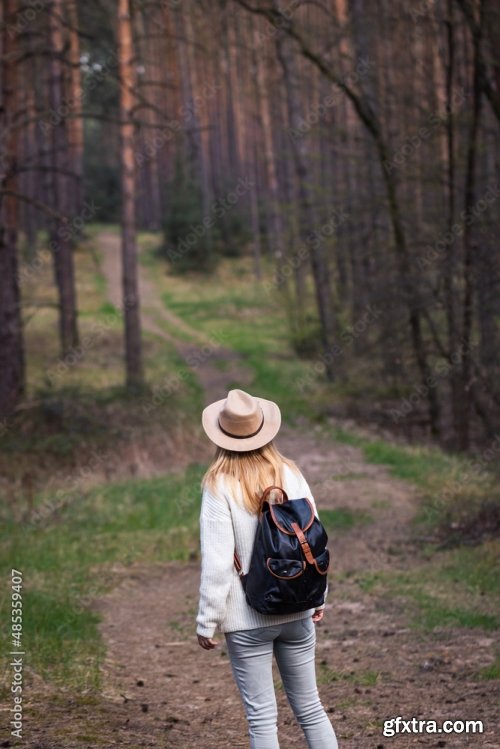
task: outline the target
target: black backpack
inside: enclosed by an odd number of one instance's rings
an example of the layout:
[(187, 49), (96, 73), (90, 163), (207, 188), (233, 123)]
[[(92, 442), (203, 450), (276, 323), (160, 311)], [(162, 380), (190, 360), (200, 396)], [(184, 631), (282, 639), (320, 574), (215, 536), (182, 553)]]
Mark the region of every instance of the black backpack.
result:
[[(243, 586), (247, 603), (262, 614), (289, 614), (321, 606), (324, 602), (330, 557), (327, 547), (328, 536), (322, 524), (315, 515), (311, 501), (307, 497), (289, 500), (283, 488), (271, 486), (264, 491), (257, 529), (248, 573), (243, 574), (240, 561), (235, 551), (234, 562)], [(271, 504), (267, 499), (269, 492), (277, 488), (282, 494), (282, 502)]]

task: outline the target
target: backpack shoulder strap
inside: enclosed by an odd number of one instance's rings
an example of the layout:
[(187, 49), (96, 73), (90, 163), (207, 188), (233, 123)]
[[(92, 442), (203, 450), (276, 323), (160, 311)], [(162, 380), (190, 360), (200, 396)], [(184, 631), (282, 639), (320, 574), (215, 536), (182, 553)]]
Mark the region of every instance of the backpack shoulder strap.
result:
[[(280, 504), (289, 501), (288, 496), (286, 492), (283, 488), (278, 486), (273, 485), (266, 488), (263, 493), (261, 500), (261, 506), (267, 499), (272, 490), (278, 490), (281, 494), (281, 500), (277, 503)], [(239, 576), (243, 577), (242, 567), (241, 562), (235, 550), (234, 553), (234, 565)]]
[(278, 504), (289, 501), (288, 495), (285, 490), (281, 487), (272, 485), (266, 488), (262, 494), (261, 503), (264, 503), (267, 499), (272, 490), (278, 490), (281, 494), (281, 500), (278, 501)]
[(234, 553), (234, 565), (239, 576), (241, 577), (243, 576), (242, 567), (240, 560), (235, 550)]

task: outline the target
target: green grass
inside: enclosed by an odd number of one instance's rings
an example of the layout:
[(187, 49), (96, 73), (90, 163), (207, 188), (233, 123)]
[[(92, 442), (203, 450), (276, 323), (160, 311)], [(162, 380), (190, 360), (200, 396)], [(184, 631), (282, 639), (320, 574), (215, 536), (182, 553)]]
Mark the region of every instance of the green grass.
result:
[(438, 628), (461, 627), (495, 630), (500, 626), (500, 572), (498, 543), (490, 542), (475, 548), (457, 548), (434, 556), (404, 573), (387, 571), (368, 572), (358, 577), (357, 582), (363, 591), (376, 594), (391, 600), (404, 609), (412, 627), (430, 632)]
[(321, 519), (328, 532), (347, 531), (358, 525), (364, 525), (373, 522), (373, 518), (366, 511), (360, 510), (354, 510), (344, 507), (340, 507), (333, 509), (325, 509), (321, 511)]
[(437, 628), (457, 627), (474, 628), (480, 628), (488, 630), (495, 630), (499, 628), (499, 621), (497, 616), (458, 606), (447, 606), (434, 596), (428, 594), (417, 588), (408, 589), (410, 597), (415, 605), (415, 610), (411, 612), (412, 622), (415, 627), (427, 630), (433, 630)]
[(341, 481), (339, 482), (348, 481), (356, 481), (360, 479), (364, 479), (367, 478), (368, 474), (364, 472), (346, 472), (344, 473), (339, 473), (331, 476), (331, 481)]
[[(172, 344), (147, 332), (142, 333), (146, 386), (134, 395), (125, 388), (124, 343), (122, 316), (108, 300), (106, 284), (101, 271), (97, 232), (101, 227), (92, 225), (75, 252), (80, 344), (66, 361), (60, 358), (55, 288), (50, 258), (43, 262), (35, 275), (23, 276), (23, 298), (26, 303), (25, 338), (27, 381), (26, 404), (9, 423), (9, 428), (0, 434), (0, 474), (8, 481), (16, 482), (16, 505), (22, 506), (45, 480), (57, 483), (60, 470), (74, 471), (76, 466), (89, 463), (89, 455), (96, 451), (112, 451), (116, 457), (132, 440), (145, 445), (154, 429), (174, 432), (182, 428), (188, 437), (192, 424), (196, 426), (203, 403), (201, 386), (192, 370), (186, 366)], [(6, 508), (14, 491), (8, 485), (0, 487), (1, 507)]]
[(494, 663), (480, 670), (479, 675), (479, 680), (500, 680), (500, 658), (497, 657)]
[(431, 448), (419, 446), (403, 446), (394, 444), (384, 440), (366, 438), (339, 428), (331, 428), (331, 434), (339, 442), (361, 448), (365, 458), (369, 463), (387, 466), (394, 477), (408, 481), (423, 489), (428, 489), (449, 480), (451, 476), (457, 475), (465, 466), (465, 460), (456, 456), (448, 455), (438, 448)]
[(500, 493), (498, 489), (498, 469), (493, 461), (478, 469), (473, 458), (461, 455), (451, 455), (436, 447), (412, 446), (397, 445), (381, 439), (370, 439), (342, 429), (325, 426), (325, 430), (339, 442), (360, 448), (368, 463), (386, 466), (393, 477), (410, 483), (420, 491), (420, 503), (414, 520), (415, 530), (420, 533), (436, 533), (444, 539), (448, 538), (458, 543), (469, 537), (480, 539), (483, 525), (487, 536), (488, 518), (498, 516), (500, 501)]
[[(29, 655), (30, 664), (45, 678), (79, 688), (97, 689), (100, 685), (99, 667), (103, 654), (103, 647), (96, 628), (99, 618), (82, 603), (88, 596), (99, 595), (113, 585), (113, 576), (107, 571), (113, 563), (131, 564), (138, 561), (152, 563), (173, 560), (185, 560), (198, 551), (199, 484), (204, 466), (192, 464), (184, 473), (166, 475), (156, 479), (132, 481), (98, 487), (84, 495), (77, 493), (69, 497), (66, 507), (49, 515), (40, 524), (24, 525), (11, 522), (2, 526), (0, 540), (0, 561), (3, 570), (17, 569), (23, 572), (24, 644)], [(3, 626), (2, 636), (8, 637), (7, 625), (10, 600), (5, 586), (0, 608)], [(51, 501), (48, 495), (37, 499), (41, 502)]]
[[(27, 384), (28, 396), (37, 398), (51, 391), (56, 393), (68, 389), (94, 392), (97, 400), (103, 391), (110, 390), (117, 396), (125, 381), (124, 360), (124, 341), (123, 322), (121, 314), (107, 297), (107, 286), (102, 273), (100, 251), (97, 241), (97, 234), (103, 227), (91, 224), (87, 230), (88, 237), (81, 242), (75, 253), (75, 270), (79, 311), (79, 322), (80, 344), (68, 361), (61, 362), (58, 342), (57, 297), (50, 261), (45, 263), (34, 277), (28, 277), (23, 284), (23, 296), (29, 309), (33, 304), (36, 312), (27, 319), (25, 329), (27, 360)], [(152, 388), (159, 387), (166, 378), (175, 374), (183, 363), (171, 344), (145, 332), (143, 336), (143, 354), (146, 379)], [(184, 379), (191, 396), (199, 394), (193, 386), (193, 378), (186, 375)], [(114, 227), (104, 227), (107, 232)]]
[[(169, 283), (167, 278), (160, 283), (164, 304), (190, 325), (222, 340), (225, 344), (241, 353), (253, 374), (251, 389), (279, 402), (286, 417), (293, 423), (295, 417), (303, 414), (320, 422), (323, 407), (335, 403), (336, 389), (321, 382), (321, 371), (312, 362), (298, 359), (290, 346), (290, 334), (281, 303), (253, 279), (249, 262), (245, 259), (223, 261), (213, 278), (205, 278), (199, 274), (187, 275)], [(360, 448), (368, 463), (387, 466), (390, 475), (417, 488), (421, 498), (414, 528), (417, 533), (433, 533), (454, 505), (457, 487), (464, 483), (460, 480), (470, 472), (470, 461), (432, 447), (396, 445), (382, 439), (370, 439), (324, 424), (325, 437)], [(407, 585), (404, 592), (409, 602), (409, 615), (414, 627), (432, 629), (437, 626), (465, 626), (491, 628), (497, 625), (496, 617), (478, 599), (481, 595), (479, 586), (492, 584), (491, 559), (480, 559), (480, 550), (467, 548), (461, 556), (445, 556), (429, 562), (429, 570), (435, 564), (439, 572), (436, 579), (423, 579)], [(368, 512), (357, 513), (344, 507), (322, 512), (322, 520), (332, 533), (346, 531), (373, 520)], [(468, 504), (472, 493), (476, 491), (481, 501), (490, 495), (487, 487), (473, 476), (466, 484)], [(362, 584), (368, 591), (381, 583), (376, 573), (363, 576)], [(403, 597), (403, 589), (387, 579), (385, 583), (390, 595)], [(449, 592), (459, 590), (460, 603), (456, 605), (449, 598)], [(446, 557), (448, 566), (440, 564)]]
[[(70, 485), (64, 494), (64, 505), (54, 502), (53, 468), (74, 476), (86, 452), (110, 450), (120, 455), (120, 447), (132, 430), (137, 444), (155, 428), (174, 430), (181, 419), (187, 435), (199, 419), (203, 400), (200, 383), (169, 343), (153, 335), (144, 334), (144, 357), (148, 386), (134, 397), (124, 390), (122, 321), (107, 296), (103, 275), (96, 265), (98, 225), (89, 227), (88, 238), (75, 254), (82, 339), (91, 337), (84, 356), (74, 365), (60, 368), (54, 290), (50, 263), (22, 295), (36, 310), (26, 326), (28, 361), (28, 397), (34, 401), (19, 421), (19, 429), (9, 430), (0, 440), (0, 473), (15, 482), (16, 507), (22, 505), (33, 466), (44, 466), (45, 490), (35, 487), (34, 506), (50, 510), (39, 525), (20, 526), (7, 511), (0, 529), (0, 559), (3, 569), (18, 568), (24, 571), (25, 635), (32, 666), (46, 678), (71, 686), (98, 689), (102, 645), (97, 632), (98, 619), (85, 604), (89, 597), (100, 594), (113, 585), (112, 565), (186, 559), (198, 549), (199, 480), (204, 466), (192, 465), (184, 472), (147, 480), (113, 482), (91, 488)], [(325, 405), (332, 406), (339, 392), (321, 381), (321, 369), (294, 354), (284, 304), (253, 278), (250, 257), (222, 261), (213, 276), (194, 274), (172, 277), (155, 253), (158, 235), (141, 233), (141, 265), (150, 273), (164, 304), (194, 329), (192, 334), (161, 320), (161, 324), (183, 340), (196, 340), (196, 332), (239, 352), (254, 377), (247, 389), (279, 402), (285, 421), (304, 415), (319, 422)], [(404, 575), (372, 571), (359, 576), (358, 583), (365, 592), (386, 595), (394, 605), (405, 606), (411, 626), (431, 631), (437, 627), (478, 627), (488, 630), (499, 626), (493, 607), (498, 595), (498, 574), (493, 567), (497, 551), (492, 543), (475, 548), (461, 548), (433, 556)], [(390, 474), (419, 488), (422, 498), (419, 522), (433, 529), (456, 500), (459, 485), (465, 505), (482, 501), (487, 489), (485, 482), (463, 478), (471, 468), (465, 459), (450, 456), (437, 449), (403, 447), (325, 426), (325, 436), (361, 449), (368, 462), (387, 466)], [(341, 507), (322, 511), (322, 520), (331, 532), (345, 532), (372, 521), (370, 514)], [(375, 685), (379, 676), (373, 671), (347, 674), (330, 671), (323, 678)], [(0, 610), (5, 635), (9, 611), (7, 597), (2, 598)], [(498, 664), (485, 671), (485, 678), (494, 678)], [(265, 278), (273, 272), (263, 259)]]
[(137, 240), (141, 250), (139, 254), (139, 264), (145, 268), (153, 268), (157, 271), (159, 267), (165, 267), (164, 264), (159, 261), (158, 254), (158, 246), (161, 241), (161, 236), (159, 233), (146, 231), (140, 231), (137, 235)]
[(40, 589), (29, 589), (23, 593), (23, 644), (27, 651), (30, 665), (41, 675), (67, 684), (75, 680), (79, 688), (96, 690), (100, 684), (97, 666), (104, 656), (104, 648), (97, 632), (98, 616), (87, 608), (78, 604), (77, 600), (68, 591), (66, 595), (55, 587), (53, 591)]
[(100, 315), (107, 317), (115, 316), (117, 325), (122, 324), (120, 317), (120, 312), (112, 303), (108, 302), (103, 302), (100, 307), (98, 311)]
[(477, 548), (461, 547), (453, 550), (446, 554), (445, 559), (438, 568), (438, 575), (442, 580), (460, 584), (473, 594), (500, 596), (500, 558), (498, 544), (492, 543), (483, 544)]
[(377, 572), (365, 572), (356, 577), (356, 579), (359, 586), (364, 592), (369, 592), (375, 588), (377, 584), (381, 583), (383, 579), (381, 573)]
[(318, 672), (317, 681), (321, 684), (328, 684), (340, 681), (346, 681), (354, 684), (357, 686), (362, 686), (366, 687), (375, 686), (379, 681), (380, 677), (379, 673), (371, 670), (359, 671), (349, 671), (345, 670), (339, 671), (329, 667), (325, 662), (320, 662)]
[[(265, 397), (279, 402), (284, 420), (293, 422), (296, 417), (302, 415), (321, 419), (320, 404), (314, 404), (304, 384), (319, 378), (311, 362), (297, 358), (290, 342), (290, 332), (284, 307), (274, 291), (269, 291), (267, 283), (272, 276), (272, 267), (264, 262), (265, 281), (259, 284), (252, 275), (251, 258), (223, 259), (212, 276), (193, 273), (172, 277), (159, 271), (152, 278), (166, 307), (196, 331), (203, 333), (210, 339), (240, 353), (246, 366), (251, 370), (254, 378), (248, 387)], [(194, 336), (167, 323), (163, 323), (182, 340), (193, 340)], [(146, 250), (145, 267), (152, 268), (153, 251), (150, 237), (145, 244)], [(318, 382), (317, 394), (322, 395), (322, 385)]]

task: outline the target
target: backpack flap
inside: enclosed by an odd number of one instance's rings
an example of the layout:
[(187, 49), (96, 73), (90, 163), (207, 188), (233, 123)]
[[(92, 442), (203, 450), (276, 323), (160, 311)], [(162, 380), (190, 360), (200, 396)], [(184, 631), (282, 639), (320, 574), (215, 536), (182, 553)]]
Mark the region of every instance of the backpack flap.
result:
[(270, 504), (265, 502), (263, 506), (262, 513), (269, 511), (272, 519), (277, 528), (282, 532), (291, 536), (295, 535), (294, 524), (304, 531), (307, 531), (313, 523), (315, 517), (313, 505), (308, 498), (300, 498), (280, 504)]

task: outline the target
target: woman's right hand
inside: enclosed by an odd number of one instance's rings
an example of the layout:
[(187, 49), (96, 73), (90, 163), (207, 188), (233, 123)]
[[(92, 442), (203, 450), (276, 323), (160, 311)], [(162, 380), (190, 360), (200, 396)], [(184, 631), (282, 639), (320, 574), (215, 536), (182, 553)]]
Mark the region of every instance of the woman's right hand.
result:
[(215, 648), (219, 643), (211, 638), (206, 637), (199, 635), (197, 635), (199, 645), (203, 648), (209, 650)]
[(313, 623), (317, 623), (323, 619), (324, 613), (324, 609), (317, 609), (312, 616)]

